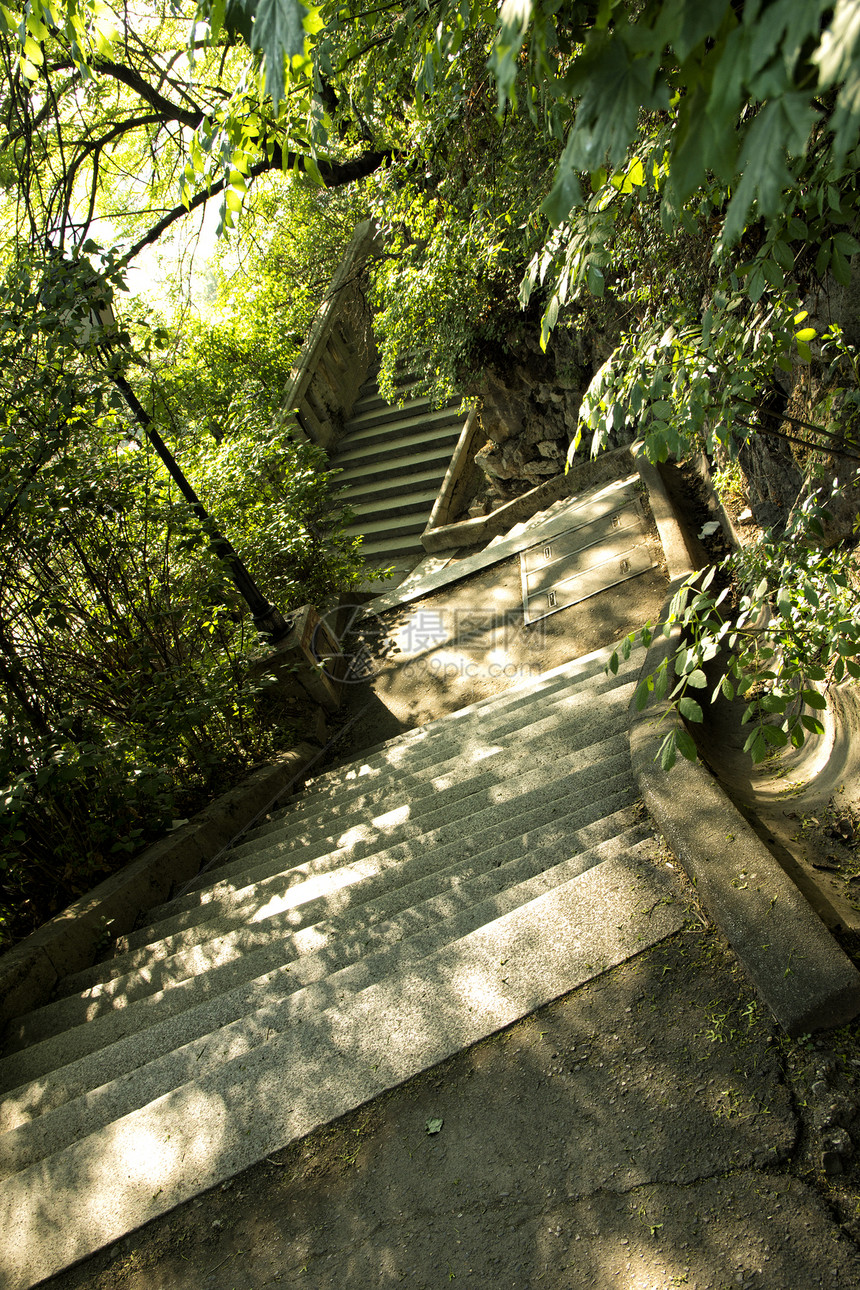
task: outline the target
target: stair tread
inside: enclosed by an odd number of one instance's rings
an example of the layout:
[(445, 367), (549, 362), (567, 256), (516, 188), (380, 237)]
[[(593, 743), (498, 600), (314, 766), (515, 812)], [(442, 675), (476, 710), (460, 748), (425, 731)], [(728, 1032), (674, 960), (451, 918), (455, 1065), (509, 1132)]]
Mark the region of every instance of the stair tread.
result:
[[(599, 810), (591, 790), (587, 806), (567, 794), (563, 771), (544, 785), (530, 788), (519, 797), (480, 807), (467, 797), (454, 804), (449, 822), (423, 820), (410, 833), (405, 828), (389, 837), (370, 836), (365, 845), (330, 846), (327, 839), (310, 844), (307, 855), (290, 855), (293, 864), (283, 862), (283, 853), (273, 849), (267, 872), (238, 887), (225, 907), (212, 902), (198, 906), (190, 913), (187, 926), (156, 928), (156, 937), (99, 966), (104, 970), (95, 976), (107, 985), (121, 976), (136, 972), (152, 958), (167, 960), (240, 930), (251, 921), (257, 930), (246, 942), (270, 934), (279, 915), (288, 925), (299, 926), (317, 917), (320, 908), (344, 908), (398, 884), (419, 867), (430, 873), (441, 868), (446, 855), (480, 853), (489, 848), (469, 842), (474, 835), (455, 824), (464, 817), (481, 828), (489, 827), (494, 837), (518, 838), (517, 823), (526, 820), (534, 828), (549, 810), (566, 814), (565, 807)], [(612, 773), (603, 776), (607, 792), (624, 791), (629, 781), (629, 764), (623, 752), (612, 756)], [(204, 964), (208, 951), (200, 957)]]
[[(375, 973), (377, 979), (500, 916), (616, 855), (652, 845), (646, 829), (629, 822), (613, 836), (568, 855), (562, 843), (512, 860), (502, 867), (476, 873), (369, 926), (360, 933), (292, 958), (260, 955), (245, 977), (216, 995), (200, 993), (198, 977), (182, 983), (191, 994), (201, 995), (186, 1010), (155, 1020), (145, 1035), (141, 1032), (118, 1039), (111, 1047), (109, 1061), (100, 1052), (80, 1058), (60, 1071), (58, 1084), (34, 1106), (27, 1104), (27, 1085), (4, 1098), (4, 1133), (0, 1133), (0, 1177), (20, 1166), (22, 1148), (32, 1136), (44, 1143), (52, 1130), (51, 1116), (83, 1098), (86, 1104), (64, 1118), (76, 1135), (93, 1101), (104, 1101), (104, 1089), (113, 1088), (112, 1108), (119, 1114), (169, 1090), (150, 1086), (147, 1098), (128, 1088), (127, 1073), (158, 1065), (162, 1081), (175, 1051), (195, 1045), (190, 1066), (180, 1060), (179, 1068), (198, 1078), (221, 1059), (211, 1040), (216, 1037), (231, 1056), (243, 1028), (272, 1030), (295, 1021), (308, 1006), (316, 1011), (337, 1002), (337, 992), (363, 989)], [(146, 1001), (155, 1013), (160, 1000), (154, 996)], [(17, 1135), (14, 1143), (5, 1140), (8, 1133)]]
[[(661, 902), (672, 890), (666, 878), (620, 858), (601, 865), (431, 954), (414, 966), (374, 984), (221, 1066), (9, 1177), (0, 1191), (0, 1272), (10, 1290), (30, 1285), (280, 1148), (318, 1126), (506, 1025), (680, 927), (680, 911)], [(580, 929), (584, 919), (590, 928), (589, 944), (582, 944)], [(140, 1152), (145, 1142), (159, 1143), (151, 1158)], [(81, 1179), (87, 1179), (87, 1205), (81, 1206)], [(552, 950), (563, 943), (563, 956)]]

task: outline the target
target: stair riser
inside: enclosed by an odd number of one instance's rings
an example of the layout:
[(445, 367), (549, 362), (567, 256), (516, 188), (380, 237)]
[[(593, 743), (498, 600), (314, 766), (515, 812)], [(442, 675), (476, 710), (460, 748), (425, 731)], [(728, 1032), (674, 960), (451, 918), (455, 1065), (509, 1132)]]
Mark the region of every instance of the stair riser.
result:
[[(626, 733), (620, 728), (598, 744), (588, 743), (585, 748), (570, 749), (565, 737), (548, 737), (540, 755), (520, 762), (518, 771), (512, 766), (510, 776), (500, 781), (498, 771), (462, 782), (455, 781), (446, 792), (410, 803), (407, 790), (401, 805), (360, 826), (354, 826), (338, 834), (325, 813), (300, 830), (297, 822), (284, 835), (268, 835), (245, 853), (241, 867), (224, 876), (209, 889), (177, 899), (167, 915), (126, 938), (125, 947), (129, 951), (160, 941), (176, 932), (199, 925), (211, 916), (212, 906), (223, 912), (248, 899), (254, 891), (283, 890), (399, 843), (428, 837), (468, 821), (470, 834), (494, 818), (493, 812), (518, 799), (524, 802), (562, 778), (577, 777), (576, 791), (599, 781), (602, 772), (623, 768), (627, 754)], [(397, 819), (397, 812), (411, 811), (407, 818)], [(389, 816), (390, 825), (379, 823)]]
[[(12, 1174), (186, 1083), (206, 1077), (224, 1062), (251, 1051), (304, 1018), (340, 1004), (343, 999), (419, 962), (432, 953), (621, 853), (632, 857), (651, 845), (632, 831), (571, 859), (551, 861), (552, 867), (540, 870), (535, 856), (494, 871), (446, 895), (440, 895), (409, 911), (404, 918), (376, 925), (364, 952), (355, 944), (339, 944), (321, 954), (310, 954), (286, 969), (255, 981), (175, 1022), (151, 1028), (132, 1056), (124, 1053), (124, 1064), (133, 1059), (134, 1082), (117, 1078), (115, 1051), (101, 1055), (103, 1068), (114, 1072), (111, 1083), (100, 1082), (65, 1105), (0, 1136), (0, 1178)], [(97, 1063), (92, 1063), (94, 1080), (101, 1080)]]
[[(242, 921), (222, 934), (200, 942), (172, 956), (166, 953), (155, 959), (146, 979), (135, 972), (112, 981), (103, 992), (88, 999), (73, 997), (48, 1005), (27, 1019), (30, 1046), (0, 1061), (0, 1087), (10, 1088), (96, 1050), (137, 1028), (135, 1017), (148, 1014), (147, 997), (167, 989), (161, 1008), (183, 1011), (193, 1003), (192, 993), (222, 987), (225, 981), (259, 974), (251, 957), (270, 950), (274, 942), (283, 944), (283, 960), (318, 949), (321, 936), (326, 946), (345, 929), (367, 926), (432, 895), (435, 890), (514, 859), (523, 852), (548, 846), (576, 847), (594, 845), (607, 837), (602, 820), (625, 809), (634, 799), (627, 775), (606, 782), (599, 804), (587, 793), (585, 804), (563, 802), (554, 819), (542, 808), (524, 812), (519, 819), (498, 824), (490, 847), (462, 840), (412, 854), (403, 846), (387, 858), (399, 863), (393, 873), (385, 871), (332, 895), (251, 925)], [(198, 977), (200, 986), (178, 988), (178, 984)], [(319, 925), (334, 921), (332, 933)], [(116, 1011), (118, 999), (128, 1005)], [(231, 976), (229, 965), (237, 965)], [(144, 1009), (135, 1007), (143, 999)]]
[[(194, 1081), (6, 1180), (0, 1191), (0, 1277), (7, 1290), (22, 1290), (205, 1190), (384, 1091), (500, 1029), (674, 931), (681, 925), (681, 912), (661, 905), (660, 896), (668, 885), (634, 874), (622, 861), (605, 864), (424, 959), (415, 967), (357, 993), (338, 1008), (311, 1017), (198, 1081)], [(571, 947), (565, 955), (546, 956), (546, 943)], [(602, 925), (607, 907), (618, 910), (618, 925)], [(583, 922), (596, 930), (586, 942), (578, 939)], [(644, 901), (652, 913), (639, 913)]]
[[(234, 848), (237, 858), (252, 850), (257, 841), (279, 833), (294, 820), (310, 821), (314, 816), (338, 818), (353, 810), (360, 812), (390, 800), (393, 806), (398, 793), (409, 793), (412, 802), (441, 790), (430, 785), (465, 778), (494, 769), (494, 757), (521, 757), (530, 745), (540, 761), (548, 759), (542, 741), (549, 733), (570, 742), (561, 748), (575, 752), (589, 737), (598, 743), (605, 732), (601, 728), (604, 715), (614, 726), (633, 692), (634, 682), (607, 684), (596, 689), (591, 698), (559, 690), (547, 695), (541, 704), (542, 719), (524, 725), (521, 708), (510, 708), (507, 720), (490, 729), (465, 730), (453, 741), (443, 739), (406, 745), (388, 752), (388, 761), (363, 762), (352, 778), (343, 778), (335, 771), (331, 782), (323, 778), (310, 782), (298, 798), (251, 832)], [(594, 720), (592, 710), (595, 696), (603, 702), (599, 721)], [(463, 755), (471, 758), (463, 775)]]
[[(419, 825), (413, 830), (401, 829), (394, 835), (366, 840), (335, 852), (309, 848), (312, 853), (299, 868), (292, 867), (285, 876), (282, 857), (276, 853), (266, 858), (266, 876), (238, 890), (232, 900), (200, 907), (176, 919), (188, 924), (102, 965), (106, 979), (143, 968), (155, 956), (169, 956), (192, 949), (251, 921), (270, 928), (270, 918), (283, 913), (295, 926), (309, 922), (308, 910), (315, 908), (320, 901), (350, 899), (350, 889), (364, 890), (364, 883), (377, 884), (374, 893), (403, 880), (397, 869), (417, 850), (437, 853), (452, 844), (467, 855), (483, 848), (478, 841), (484, 830), (505, 830), (505, 836), (516, 836), (517, 817), (571, 808), (585, 797), (595, 798), (595, 786), (608, 778), (626, 775), (629, 762), (626, 750), (603, 766), (595, 766), (572, 791), (563, 767), (554, 767), (557, 777), (526, 792), (509, 794), (504, 800), (478, 811), (468, 798), (452, 805), (435, 828)], [(433, 859), (427, 859), (431, 869), (439, 866)], [(467, 819), (468, 829), (460, 823)]]

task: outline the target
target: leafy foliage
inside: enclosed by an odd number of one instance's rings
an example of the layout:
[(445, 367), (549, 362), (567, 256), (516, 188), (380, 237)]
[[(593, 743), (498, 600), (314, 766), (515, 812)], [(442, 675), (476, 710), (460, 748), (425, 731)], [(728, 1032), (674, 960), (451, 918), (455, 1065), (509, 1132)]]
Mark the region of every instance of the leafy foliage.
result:
[[(98, 350), (99, 328), (93, 329), (87, 346), (78, 306), (92, 270), (81, 264), (20, 266), (4, 283), (0, 340), (3, 422), (0, 438), (0, 785), (0, 936), (21, 932), (109, 872), (147, 840), (291, 737), (296, 718), (250, 681), (248, 662), (262, 653), (249, 619), (196, 517), (139, 434)], [(185, 466), (251, 566), (269, 585), (284, 609), (349, 585), (358, 572), (353, 543), (342, 535), (318, 449), (291, 439), (286, 426), (272, 439), (270, 405), (254, 400), (225, 427), (219, 443), (206, 430), (182, 441)], [(122, 275), (113, 270), (110, 283), (119, 289)], [(164, 398), (153, 415), (164, 418)]]

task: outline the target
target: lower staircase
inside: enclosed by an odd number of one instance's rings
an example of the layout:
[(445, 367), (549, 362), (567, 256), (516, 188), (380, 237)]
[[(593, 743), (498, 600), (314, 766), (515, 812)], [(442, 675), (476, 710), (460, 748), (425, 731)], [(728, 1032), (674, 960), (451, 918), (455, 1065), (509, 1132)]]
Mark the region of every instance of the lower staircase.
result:
[(627, 739), (627, 711), (641, 659), (634, 653), (614, 676), (606, 672), (607, 648), (390, 741), (356, 761), (321, 775), (176, 899), (150, 912), (148, 924), (125, 938), (109, 959), (62, 981), (56, 1000), (9, 1026), (0, 1076), (0, 1286), (23, 1290), (362, 1103), (512, 1022), (676, 930), (682, 921), (668, 876), (653, 863), (654, 837), (637, 815)]
[(426, 555), (420, 541), (465, 421), (457, 403), (433, 410), (429, 399), (411, 394), (418, 378), (405, 375), (397, 391), (403, 405), (389, 402), (380, 392), (375, 374), (364, 385), (329, 466), (341, 472), (336, 482), (354, 518), (345, 530), (351, 536), (362, 536), (362, 553), (369, 567), (384, 569), (392, 566), (400, 577), (409, 572)]

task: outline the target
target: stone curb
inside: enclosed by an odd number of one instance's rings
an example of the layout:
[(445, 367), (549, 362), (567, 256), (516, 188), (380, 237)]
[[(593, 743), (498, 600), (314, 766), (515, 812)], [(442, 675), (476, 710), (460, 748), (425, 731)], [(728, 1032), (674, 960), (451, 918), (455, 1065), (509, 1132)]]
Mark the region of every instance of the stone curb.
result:
[[(704, 766), (681, 758), (669, 773), (662, 770), (656, 756), (671, 723), (680, 728), (681, 718), (668, 714), (666, 702), (653, 700), (640, 712), (630, 706), (630, 747), (633, 770), (646, 807), (689, 876), (710, 916), (727, 938), (744, 971), (783, 1029), (793, 1036), (847, 1023), (860, 1012), (860, 975), (792, 881)], [(676, 649), (681, 629), (674, 627), (669, 638), (659, 634), (647, 652), (641, 675), (650, 675)], [(665, 618), (671, 596), (683, 578), (675, 578), (661, 618)]]
[(203, 865), (210, 861), (319, 755), (319, 748), (302, 743), (216, 799), (183, 826), (157, 842), (123, 868), (0, 957), (0, 1025), (48, 1003), (55, 984), (65, 976), (88, 967), (93, 962), (104, 930), (109, 923), (112, 936), (131, 931), (139, 913), (166, 901), (177, 885), (194, 877)]
[[(522, 495), (509, 501), (487, 515), (433, 527), (430, 521), (421, 536), (421, 541), (428, 555), (475, 546), (502, 535), (513, 525), (532, 518), (537, 512), (562, 499), (611, 481), (619, 472), (619, 461), (629, 461), (629, 471), (637, 469), (639, 462), (631, 460), (629, 447), (622, 447), (595, 458), (586, 458), (577, 462), (567, 471), (551, 477)], [(442, 488), (455, 486), (446, 477)]]

